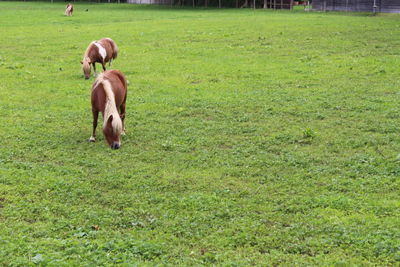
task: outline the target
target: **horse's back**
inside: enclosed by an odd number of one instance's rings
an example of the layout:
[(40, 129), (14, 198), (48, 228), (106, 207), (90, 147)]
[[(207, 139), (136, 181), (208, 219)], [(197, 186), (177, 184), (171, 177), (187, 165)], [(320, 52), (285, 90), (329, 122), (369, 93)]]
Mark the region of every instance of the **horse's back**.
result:
[(127, 81), (124, 75), (121, 71), (117, 70), (108, 70), (110, 71), (106, 71), (106, 77), (110, 76), (110, 78), (113, 77), (117, 81), (119, 80), (120, 85), (121, 83), (122, 90), (126, 92), (127, 90)]

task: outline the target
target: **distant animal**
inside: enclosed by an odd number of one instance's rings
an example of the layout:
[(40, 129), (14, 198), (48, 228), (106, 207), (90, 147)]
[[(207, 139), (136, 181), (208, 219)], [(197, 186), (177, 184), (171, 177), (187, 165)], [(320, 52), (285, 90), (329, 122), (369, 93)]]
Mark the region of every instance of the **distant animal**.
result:
[(122, 72), (118, 70), (109, 70), (100, 74), (95, 81), (92, 87), (91, 97), (91, 101), (93, 120), (93, 128), (92, 135), (89, 140), (91, 142), (95, 142), (96, 138), (96, 130), (99, 111), (103, 113), (103, 133), (107, 143), (112, 149), (118, 149), (121, 145), (121, 135), (125, 134), (124, 120), (125, 118), (125, 109), (127, 94), (127, 82)]
[(96, 41), (91, 42), (87, 48), (84, 55), (83, 60), (81, 61), (83, 73), (84, 73), (85, 79), (89, 79), (91, 71), (91, 64), (93, 67), (94, 72), (96, 75), (96, 68), (95, 63), (101, 63), (104, 71), (106, 70), (105, 64), (108, 62), (110, 67), (113, 59), (117, 58), (118, 52), (118, 48), (114, 41), (110, 38), (103, 38), (103, 39)]
[(68, 3), (65, 10), (65, 16), (72, 16), (73, 10), (73, 5), (70, 3)]

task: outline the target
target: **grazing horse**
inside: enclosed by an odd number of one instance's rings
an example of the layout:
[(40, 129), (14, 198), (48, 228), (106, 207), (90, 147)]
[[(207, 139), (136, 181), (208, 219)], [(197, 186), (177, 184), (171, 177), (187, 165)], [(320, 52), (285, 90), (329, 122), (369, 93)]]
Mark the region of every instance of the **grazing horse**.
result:
[(92, 135), (89, 140), (91, 142), (95, 142), (96, 138), (96, 130), (99, 111), (103, 113), (103, 133), (108, 144), (113, 149), (118, 149), (121, 145), (120, 137), (124, 132), (125, 105), (127, 96), (127, 82), (123, 74), (118, 70), (109, 70), (100, 74), (95, 81), (92, 87), (91, 100), (93, 119), (93, 130)]
[(71, 3), (67, 3), (69, 4), (66, 6), (65, 14), (64, 12), (65, 16), (72, 16), (73, 10), (73, 5)]
[(89, 79), (91, 70), (91, 63), (96, 74), (96, 69), (95, 64), (96, 62), (101, 63), (104, 71), (106, 70), (105, 64), (108, 62), (110, 67), (112, 60), (116, 58), (118, 53), (118, 49), (117, 46), (113, 40), (109, 38), (103, 38), (103, 39), (96, 41), (91, 42), (87, 48), (83, 57), (83, 61), (81, 61), (83, 73), (84, 73), (85, 79)]

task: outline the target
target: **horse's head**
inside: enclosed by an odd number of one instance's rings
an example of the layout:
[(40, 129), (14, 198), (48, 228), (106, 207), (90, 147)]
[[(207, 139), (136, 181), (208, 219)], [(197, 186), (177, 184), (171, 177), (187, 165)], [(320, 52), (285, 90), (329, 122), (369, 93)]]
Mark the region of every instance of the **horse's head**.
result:
[(103, 133), (108, 144), (111, 148), (112, 149), (119, 149), (121, 145), (120, 139), (122, 131), (123, 131), (122, 122), (119, 116), (116, 116), (110, 115), (107, 120), (103, 126)]
[(83, 73), (84, 73), (85, 79), (89, 79), (90, 78), (91, 66), (90, 68), (91, 61), (89, 57), (87, 57), (83, 60), (85, 61), (81, 61)]

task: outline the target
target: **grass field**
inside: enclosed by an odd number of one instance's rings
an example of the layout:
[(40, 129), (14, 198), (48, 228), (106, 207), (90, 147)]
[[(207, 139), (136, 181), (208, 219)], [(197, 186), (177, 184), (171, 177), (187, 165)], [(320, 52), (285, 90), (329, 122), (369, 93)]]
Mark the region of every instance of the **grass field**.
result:
[[(64, 4), (9, 2), (0, 2), (0, 265), (25, 266), (38, 264), (44, 266), (168, 265), (187, 266), (215, 265), (220, 266), (276, 265), (281, 266), (355, 266), (400, 266), (400, 90), (399, 70), (400, 62), (400, 15), (336, 13), (310, 13), (295, 11), (193, 9), (107, 4), (76, 4), (73, 17), (63, 17)], [(87, 143), (91, 133), (90, 87), (94, 79), (84, 80), (79, 63), (89, 42), (103, 37), (111, 37), (119, 44), (120, 54), (113, 67), (124, 72), (130, 82), (127, 105), (127, 136), (123, 137), (121, 150), (113, 151), (106, 146), (99, 124), (97, 143)]]

